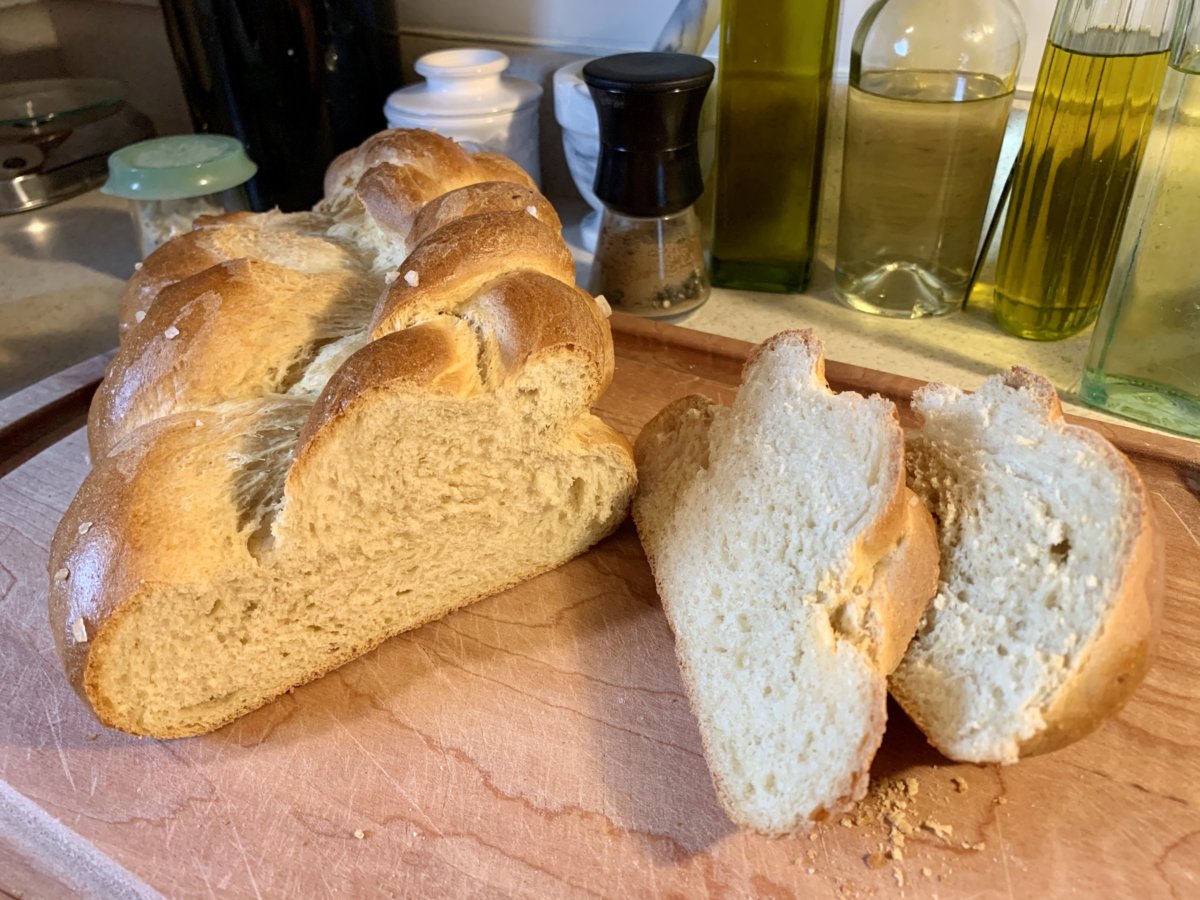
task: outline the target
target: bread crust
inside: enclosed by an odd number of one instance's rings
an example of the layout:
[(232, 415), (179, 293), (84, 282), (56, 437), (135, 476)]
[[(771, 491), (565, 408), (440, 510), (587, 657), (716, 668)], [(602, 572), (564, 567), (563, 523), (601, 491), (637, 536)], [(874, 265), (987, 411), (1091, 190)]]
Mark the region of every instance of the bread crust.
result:
[(119, 312), (119, 336), (123, 343), (128, 332), (136, 329), (158, 295), (163, 289), (228, 260), (247, 258), (282, 264), (304, 257), (308, 272), (361, 272), (366, 268), (362, 255), (343, 243), (310, 234), (287, 232), (250, 226), (245, 218), (222, 217), (208, 225), (180, 235), (164, 244), (148, 256), (128, 281), (122, 293)]
[(430, 235), (413, 249), (378, 304), (371, 325), (371, 337), (376, 338), (414, 322), (454, 308), (494, 279), (498, 272), (526, 270), (547, 275), (569, 285), (574, 285), (574, 260), (559, 234), (545, 223), (524, 212), (491, 212), (452, 221)]
[[(308, 404), (285, 400), (249, 402), (214, 411), (201, 411), (162, 418), (134, 431), (107, 456), (98, 457), (61, 521), (52, 542), (48, 566), (50, 578), (49, 611), (54, 638), (69, 681), (94, 710), (103, 724), (135, 733), (145, 733), (118, 715), (99, 681), (97, 670), (111, 644), (111, 634), (157, 585), (205, 581), (223, 570), (247, 571), (252, 562), (239, 528), (236, 507), (223, 501), (222, 482), (229, 474), (221, 466), (190, 464), (189, 460), (219, 458), (238, 450), (264, 416), (298, 428)], [(181, 508), (180, 488), (170, 487), (181, 470), (189, 471), (195, 480), (186, 487), (186, 504)], [(77, 640), (81, 626), (87, 639)]]
[(104, 456), (120, 438), (156, 418), (227, 402), (253, 399), (286, 391), (298, 365), (310, 359), (317, 345), (351, 332), (377, 295), (378, 285), (352, 270), (310, 275), (255, 259), (237, 259), (212, 266), (161, 291), (137, 331), (132, 331), (106, 370), (106, 375), (91, 404), (88, 427), (89, 443), (94, 459)]
[(561, 222), (553, 206), (538, 191), (520, 184), (502, 181), (489, 181), (469, 185), (445, 193), (423, 206), (415, 218), (407, 239), (414, 247), (431, 234), (453, 221), (486, 213), (501, 212), (526, 212), (557, 232), (561, 232)]

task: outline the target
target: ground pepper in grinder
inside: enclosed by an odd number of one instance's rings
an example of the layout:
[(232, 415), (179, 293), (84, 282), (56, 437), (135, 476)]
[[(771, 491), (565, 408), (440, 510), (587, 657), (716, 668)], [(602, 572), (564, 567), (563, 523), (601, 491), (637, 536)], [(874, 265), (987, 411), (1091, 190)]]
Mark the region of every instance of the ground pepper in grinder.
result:
[(594, 190), (605, 205), (589, 287), (593, 294), (603, 294), (613, 308), (653, 318), (679, 317), (704, 304), (710, 290), (703, 254), (700, 222), (693, 206), (703, 190), (697, 139), (699, 118), (704, 96), (714, 76), (713, 64), (695, 55), (663, 53), (629, 53), (592, 60), (582, 71), (598, 111), (601, 145)]

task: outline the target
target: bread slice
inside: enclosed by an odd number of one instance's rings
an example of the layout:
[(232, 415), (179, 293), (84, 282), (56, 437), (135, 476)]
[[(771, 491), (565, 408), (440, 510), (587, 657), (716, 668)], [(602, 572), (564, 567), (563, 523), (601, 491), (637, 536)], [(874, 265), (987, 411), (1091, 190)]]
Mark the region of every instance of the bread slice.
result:
[(778, 334), (756, 350), (745, 367), (743, 383), (732, 409), (692, 396), (666, 407), (642, 432), (635, 449), (640, 486), (632, 511), (675, 637), (678, 660), (718, 795), (733, 821), (769, 835), (790, 833), (847, 808), (865, 793), (869, 766), (885, 729), (886, 675), (897, 662), (937, 584), (936, 541), (929, 513), (905, 487), (902, 434), (893, 404), (882, 398), (830, 392), (825, 381), (822, 348), (810, 331)]
[(974, 395), (946, 385), (930, 385), (917, 392), (912, 403), (925, 422), (908, 444), (909, 483), (939, 520), (942, 572), (938, 593), (904, 659), (890, 680), (893, 694), (934, 745), (951, 758), (964, 761), (1013, 763), (1021, 756), (1053, 750), (1086, 735), (1126, 701), (1147, 670), (1161, 606), (1161, 558), (1150, 501), (1135, 469), (1115, 448), (1091, 429), (1065, 424), (1053, 386), (1025, 369), (988, 379)]

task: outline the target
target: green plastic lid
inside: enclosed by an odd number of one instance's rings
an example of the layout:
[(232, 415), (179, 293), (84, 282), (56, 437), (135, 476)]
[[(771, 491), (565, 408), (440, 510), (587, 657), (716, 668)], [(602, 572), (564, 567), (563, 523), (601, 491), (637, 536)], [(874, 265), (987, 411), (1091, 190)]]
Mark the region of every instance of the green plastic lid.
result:
[(256, 173), (257, 167), (248, 157), (240, 141), (227, 135), (196, 134), (156, 138), (129, 145), (111, 154), (108, 160), (109, 176), (101, 191), (107, 194), (141, 200), (179, 199), (202, 196), (241, 185)]

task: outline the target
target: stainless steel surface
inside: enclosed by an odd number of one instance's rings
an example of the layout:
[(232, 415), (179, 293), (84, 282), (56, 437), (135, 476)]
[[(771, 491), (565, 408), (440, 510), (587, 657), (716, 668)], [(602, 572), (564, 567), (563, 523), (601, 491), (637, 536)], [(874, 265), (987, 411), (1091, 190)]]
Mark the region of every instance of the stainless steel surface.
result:
[(103, 183), (107, 170), (107, 157), (113, 150), (154, 135), (154, 129), (148, 119), (124, 101), (124, 86), (108, 79), (60, 79), (51, 81), (21, 82), (0, 85), (0, 216), (47, 206), (85, 192)]
[(48, 171), (37, 171), (12, 178), (0, 178), (0, 216), (35, 209), (76, 196), (98, 186), (104, 182), (107, 172), (107, 153), (88, 157)]

